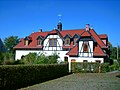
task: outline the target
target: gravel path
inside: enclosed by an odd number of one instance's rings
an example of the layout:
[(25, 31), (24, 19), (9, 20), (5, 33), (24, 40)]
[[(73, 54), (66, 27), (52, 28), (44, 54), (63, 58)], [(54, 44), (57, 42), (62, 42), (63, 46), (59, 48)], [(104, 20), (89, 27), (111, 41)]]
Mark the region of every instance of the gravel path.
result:
[(120, 78), (119, 78), (115, 76), (119, 73), (76, 73), (78, 74), (73, 74), (66, 76), (62, 77), (58, 79), (53, 80), (39, 84), (25, 88), (21, 89), (22, 90), (120, 90)]

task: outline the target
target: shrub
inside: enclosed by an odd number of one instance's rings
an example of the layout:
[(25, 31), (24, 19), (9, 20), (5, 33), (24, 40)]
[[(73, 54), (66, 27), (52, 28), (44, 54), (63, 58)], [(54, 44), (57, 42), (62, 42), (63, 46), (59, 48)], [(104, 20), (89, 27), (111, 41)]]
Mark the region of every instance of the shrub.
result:
[(119, 68), (119, 63), (118, 62), (114, 62), (114, 64), (110, 66), (110, 71), (118, 70)]
[(23, 87), (30, 85), (36, 84), (37, 83), (44, 82), (44, 81), (60, 77), (65, 75), (68, 74), (68, 68), (67, 64), (63, 64), (57, 65), (58, 64), (54, 65), (4, 65), (0, 66), (0, 89), (15, 89)]
[[(83, 63), (85, 62), (81, 63), (77, 62), (72, 62), (72, 66), (71, 64), (72, 68), (72, 72), (85, 72), (83, 73), (87, 72), (91, 72), (98, 73), (100, 71), (101, 72), (108, 72), (109, 70), (109, 64), (107, 63), (98, 64), (100, 63), (95, 63), (91, 62), (93, 63), (89, 62), (87, 62)], [(100, 66), (100, 70), (99, 71), (99, 66)]]
[(101, 73), (109, 72), (110, 71), (109, 64), (110, 63), (103, 63), (100, 65), (101, 69)]

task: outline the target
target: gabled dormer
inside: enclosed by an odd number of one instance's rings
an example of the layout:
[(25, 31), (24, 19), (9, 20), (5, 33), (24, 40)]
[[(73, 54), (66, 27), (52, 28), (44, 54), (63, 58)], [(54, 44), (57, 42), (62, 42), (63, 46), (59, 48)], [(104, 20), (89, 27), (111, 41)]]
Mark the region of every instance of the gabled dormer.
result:
[(75, 34), (73, 37), (73, 44), (75, 45), (77, 41), (80, 37), (78, 34)]
[(69, 34), (65, 34), (67, 35), (63, 38), (64, 40), (64, 45), (70, 45), (71, 41), (71, 36)]
[(26, 36), (24, 40), (24, 45), (27, 46), (29, 45), (32, 40), (32, 38), (28, 36)]
[(37, 45), (40, 46), (42, 45), (43, 37), (42, 36), (38, 36), (37, 41)]

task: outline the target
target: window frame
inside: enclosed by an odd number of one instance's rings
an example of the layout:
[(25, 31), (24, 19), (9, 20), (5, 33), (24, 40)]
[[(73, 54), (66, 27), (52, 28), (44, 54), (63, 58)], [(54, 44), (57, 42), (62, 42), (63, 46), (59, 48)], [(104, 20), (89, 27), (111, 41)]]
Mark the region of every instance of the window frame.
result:
[(52, 47), (50, 46), (55, 47), (57, 46), (57, 38), (50, 38), (49, 41), (49, 46)]
[(37, 45), (40, 46), (42, 45), (42, 40), (40, 39), (37, 40)]
[(65, 41), (65, 45), (70, 45), (70, 38), (66, 38)]
[(29, 44), (29, 40), (25, 40), (24, 43), (25, 46), (28, 46)]

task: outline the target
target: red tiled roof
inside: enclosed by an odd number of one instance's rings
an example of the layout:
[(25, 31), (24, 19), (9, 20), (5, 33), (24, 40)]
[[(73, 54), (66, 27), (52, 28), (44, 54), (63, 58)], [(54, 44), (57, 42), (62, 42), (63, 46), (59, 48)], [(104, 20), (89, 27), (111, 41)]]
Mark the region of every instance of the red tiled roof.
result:
[(32, 41), (32, 43), (31, 43), (27, 46), (24, 45), (24, 38), (21, 39), (20, 43), (15, 46), (14, 49), (21, 48), (42, 48), (42, 46), (38, 46), (37, 44), (37, 40), (36, 40), (38, 36), (46, 37), (45, 36), (49, 33), (47, 32), (36, 32), (32, 33), (29, 37), (31, 37)]
[(77, 44), (65, 55), (76, 56), (78, 55), (78, 44)]
[(99, 36), (101, 39), (106, 38), (107, 38), (109, 37), (105, 34), (100, 34)]
[[(106, 34), (98, 35), (96, 33), (93, 29), (90, 29), (90, 31), (85, 31), (85, 29), (77, 29), (73, 30), (64, 30), (60, 31), (56, 30), (52, 30), (51, 32), (35, 32), (30, 35), (29, 34), (30, 40), (32, 40), (30, 44), (27, 46), (24, 45), (24, 38), (21, 39), (20, 43), (15, 46), (14, 49), (32, 49), (30, 48), (35, 49), (41, 48), (44, 46), (38, 46), (37, 44), (37, 40), (38, 36), (40, 36), (44, 38), (49, 34), (59, 34), (62, 38), (66, 36), (66, 34), (68, 34), (72, 37), (76, 34), (80, 35), (81, 36), (92, 36), (96, 41), (98, 45), (96, 47), (95, 45), (94, 52), (94, 56), (99, 56), (97, 55), (101, 56), (105, 56), (105, 55), (102, 49), (100, 48), (107, 48), (103, 42), (102, 42), (101, 38), (107, 38), (107, 35)], [(61, 46), (64, 48), (68, 48), (72, 49), (66, 54), (69, 55), (78, 55), (78, 44), (74, 46), (73, 44), (73, 40), (70, 45), (66, 46), (66, 45)]]
[(50, 31), (48, 34), (55, 34), (59, 31), (55, 29), (55, 30)]
[(90, 29), (90, 32), (93, 37), (97, 42), (100, 46), (102, 48), (107, 48), (100, 38), (97, 34), (93, 29)]
[(80, 35), (84, 37), (85, 36), (91, 36), (88, 31), (83, 31), (85, 32)]
[(93, 55), (96, 56), (106, 56), (106, 55), (97, 43), (97, 46), (95, 46)]
[(84, 29), (76, 29), (74, 30), (63, 30), (60, 32), (63, 37), (67, 36), (65, 35), (68, 34), (72, 37), (76, 34), (81, 35), (84, 31)]

